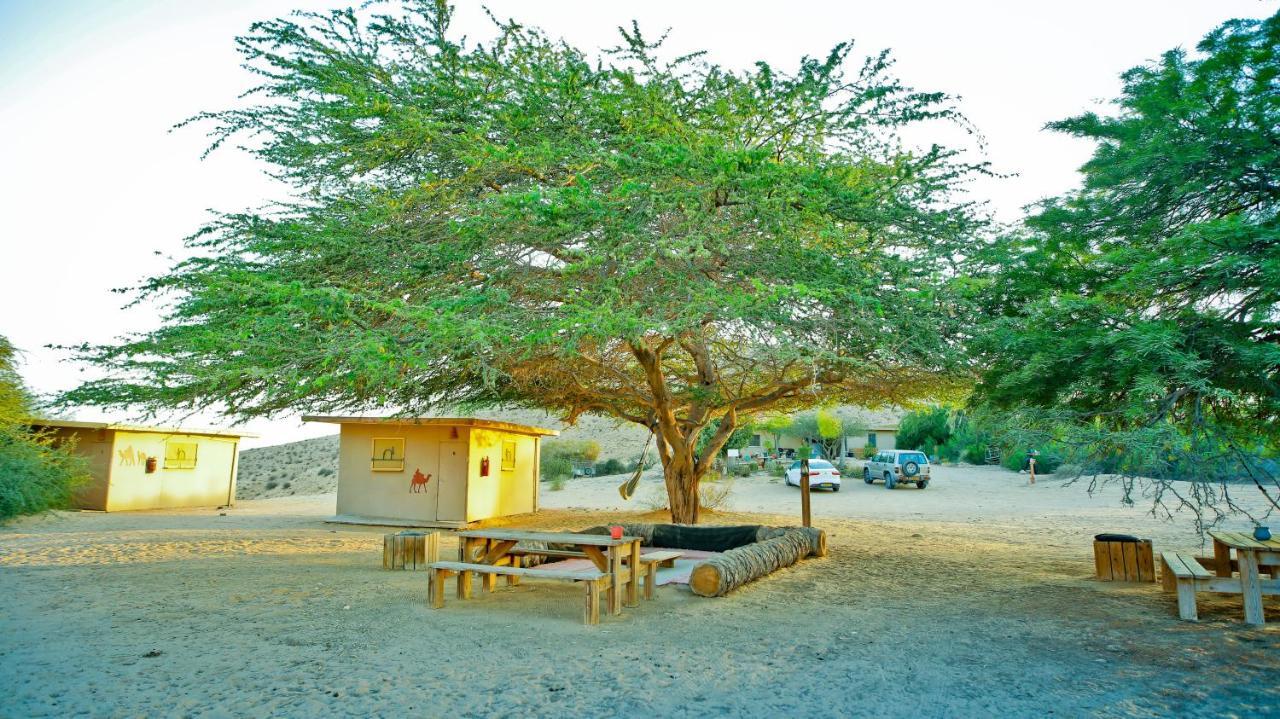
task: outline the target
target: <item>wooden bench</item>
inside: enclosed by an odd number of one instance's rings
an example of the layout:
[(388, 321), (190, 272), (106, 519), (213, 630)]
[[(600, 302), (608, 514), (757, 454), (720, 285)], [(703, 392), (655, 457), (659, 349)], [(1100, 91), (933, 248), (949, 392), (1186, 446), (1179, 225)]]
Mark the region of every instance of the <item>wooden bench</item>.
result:
[(1198, 618), (1195, 593), (1199, 589), (1206, 588), (1215, 575), (1203, 567), (1194, 556), (1169, 551), (1161, 554), (1162, 567), (1161, 580), (1165, 591), (1176, 591), (1180, 619), (1194, 621)]
[(644, 598), (651, 601), (654, 597), (654, 591), (656, 587), (656, 573), (659, 566), (672, 567), (676, 559), (684, 554), (678, 551), (663, 550), (649, 553), (641, 553), (640, 562), (645, 572), (644, 589)]
[(609, 575), (596, 569), (568, 570), (549, 570), (533, 569), (511, 566), (467, 563), (463, 562), (440, 561), (430, 564), (428, 595), (430, 605), (436, 610), (444, 606), (444, 582), (450, 574), (458, 574), (457, 595), (459, 599), (467, 599), (471, 597), (472, 574), (491, 575), (503, 575), (511, 577), (533, 577), (580, 582), (585, 585), (584, 623), (594, 625), (599, 623), (599, 606), (602, 591), (605, 587)]

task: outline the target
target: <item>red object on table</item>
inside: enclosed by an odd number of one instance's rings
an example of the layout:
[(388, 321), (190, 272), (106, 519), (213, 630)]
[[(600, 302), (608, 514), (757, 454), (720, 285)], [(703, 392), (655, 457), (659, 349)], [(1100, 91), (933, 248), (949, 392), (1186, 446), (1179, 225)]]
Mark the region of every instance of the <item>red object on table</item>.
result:
[(610, 527), (610, 535), (612, 539), (621, 539), (623, 535), (623, 527), (615, 525)]

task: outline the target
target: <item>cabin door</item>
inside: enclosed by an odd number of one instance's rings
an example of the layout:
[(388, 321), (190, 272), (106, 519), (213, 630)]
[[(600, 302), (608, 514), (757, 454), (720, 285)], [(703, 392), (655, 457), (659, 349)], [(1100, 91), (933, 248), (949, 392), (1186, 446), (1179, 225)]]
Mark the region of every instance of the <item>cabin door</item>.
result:
[(448, 521), (466, 521), (466, 494), (468, 481), (467, 452), (467, 442), (442, 442), (440, 445), (437, 520)]

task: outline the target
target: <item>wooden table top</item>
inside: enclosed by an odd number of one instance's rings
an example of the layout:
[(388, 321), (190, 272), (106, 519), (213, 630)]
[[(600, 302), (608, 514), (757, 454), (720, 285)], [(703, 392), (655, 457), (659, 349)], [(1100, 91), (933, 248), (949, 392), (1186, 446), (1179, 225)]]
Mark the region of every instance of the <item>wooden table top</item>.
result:
[(1210, 536), (1221, 543), (1238, 550), (1280, 552), (1280, 538), (1273, 536), (1270, 540), (1262, 541), (1254, 539), (1250, 533), (1244, 532), (1231, 532), (1215, 530), (1209, 532)]
[(492, 539), (502, 541), (526, 541), (593, 546), (620, 546), (640, 541), (639, 537), (625, 536), (617, 540), (607, 535), (580, 534), (569, 532), (542, 532), (496, 528), (494, 529), (479, 529), (462, 531), (457, 534), (462, 537)]

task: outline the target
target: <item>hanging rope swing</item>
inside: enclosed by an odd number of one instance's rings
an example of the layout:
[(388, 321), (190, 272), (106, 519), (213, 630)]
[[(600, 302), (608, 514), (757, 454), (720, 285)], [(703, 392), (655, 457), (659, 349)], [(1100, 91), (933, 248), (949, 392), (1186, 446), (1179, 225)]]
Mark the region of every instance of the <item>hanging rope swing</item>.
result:
[(619, 486), (618, 491), (624, 501), (629, 500), (633, 495), (638, 485), (644, 470), (647, 458), (647, 453), (654, 436), (652, 430), (641, 452), (634, 474)]

